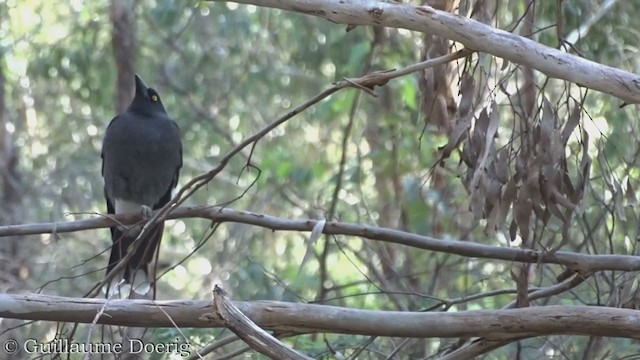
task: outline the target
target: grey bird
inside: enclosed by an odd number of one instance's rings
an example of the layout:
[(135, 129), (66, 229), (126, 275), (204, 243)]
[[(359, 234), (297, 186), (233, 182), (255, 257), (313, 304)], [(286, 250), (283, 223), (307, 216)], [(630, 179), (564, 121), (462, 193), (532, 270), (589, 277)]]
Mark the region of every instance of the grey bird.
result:
[[(176, 187), (182, 163), (182, 147), (179, 127), (168, 115), (156, 90), (146, 86), (141, 77), (135, 74), (135, 97), (126, 111), (113, 118), (105, 133), (102, 149), (102, 175), (104, 179), (104, 192), (109, 214), (138, 213), (148, 219), (152, 209), (159, 209), (171, 200), (172, 190)], [(131, 290), (142, 295), (148, 293), (150, 288), (149, 275), (149, 265), (160, 243), (164, 226), (161, 224), (149, 231), (125, 266), (124, 271), (116, 276), (107, 287), (107, 296), (120, 291), (120, 297), (129, 297)], [(113, 243), (107, 271), (107, 276), (127, 254), (142, 229), (117, 226), (110, 229)]]

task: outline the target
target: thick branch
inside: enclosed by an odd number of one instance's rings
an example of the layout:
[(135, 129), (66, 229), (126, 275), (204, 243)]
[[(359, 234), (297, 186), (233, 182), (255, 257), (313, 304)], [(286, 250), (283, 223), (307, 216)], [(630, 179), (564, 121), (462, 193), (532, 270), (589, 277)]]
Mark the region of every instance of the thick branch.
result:
[(551, 77), (565, 80), (618, 97), (628, 103), (640, 103), (640, 76), (590, 61), (538, 43), (532, 40), (495, 28), (474, 20), (443, 11), (436, 10), (428, 6), (416, 6), (409, 4), (390, 1), (358, 0), (237, 0), (235, 2), (279, 9), (317, 16), (338, 23), (349, 25), (367, 25), (409, 29), (435, 35), (459, 42), (469, 49), (488, 53), (515, 63), (536, 69)]
[(240, 338), (253, 349), (274, 359), (293, 360), (308, 360), (312, 359), (286, 346), (279, 340), (259, 327), (241, 312), (233, 303), (226, 292), (220, 286), (216, 285), (213, 291), (214, 298), (213, 305), (213, 309), (215, 313), (225, 324), (230, 329)]
[[(626, 255), (593, 255), (558, 251), (552, 252), (494, 246), (464, 241), (449, 241), (393, 229), (332, 221), (326, 223), (323, 234), (355, 236), (428, 250), (460, 255), (468, 257), (483, 258), (529, 263), (546, 263), (561, 264), (577, 271), (590, 272), (607, 270), (632, 271), (640, 271), (640, 256)], [(294, 220), (245, 211), (238, 211), (227, 208), (211, 207), (179, 207), (169, 213), (166, 219), (190, 218), (203, 218), (218, 222), (235, 222), (264, 227), (272, 230), (295, 231), (312, 231), (318, 220)], [(49, 233), (64, 233), (97, 228), (104, 228), (119, 224), (131, 225), (137, 221), (137, 215), (118, 215), (111, 217), (100, 216), (92, 219), (73, 221), (62, 223), (52, 223), (0, 226), (0, 237), (15, 235), (29, 235)]]
[[(560, 334), (619, 337), (640, 339), (640, 312), (628, 309), (582, 306), (550, 306), (488, 311), (434, 312), (407, 312), (360, 310), (333, 306), (291, 303), (271, 301), (256, 301), (252, 302), (233, 302), (238, 309), (261, 328), (278, 332), (311, 333), (320, 332), (418, 338), (435, 337), (459, 337), (480, 336), (492, 340), (525, 336), (538, 336)], [(223, 322), (211, 312), (212, 301), (164, 301), (136, 300), (111, 300), (105, 305), (106, 300), (73, 298), (39, 295), (20, 295), (0, 294), (0, 317), (17, 319), (73, 322), (91, 324), (104, 305), (104, 315), (98, 319), (97, 324), (146, 327), (224, 327)]]

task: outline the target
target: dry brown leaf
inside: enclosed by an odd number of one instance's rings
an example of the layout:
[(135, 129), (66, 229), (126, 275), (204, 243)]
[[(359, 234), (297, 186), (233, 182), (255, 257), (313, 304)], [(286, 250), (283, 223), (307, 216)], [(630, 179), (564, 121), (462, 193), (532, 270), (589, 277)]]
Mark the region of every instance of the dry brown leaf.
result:
[(543, 96), (543, 107), (541, 121), (540, 119), (538, 144), (543, 153), (551, 150), (552, 137), (556, 128), (556, 123), (557, 119), (548, 100)]
[(487, 107), (483, 108), (475, 122), (474, 133), (475, 134), (479, 137), (484, 140), (485, 137), (488, 131), (489, 124), (490, 122), (490, 118), (486, 108)]
[(487, 201), (492, 204), (496, 205), (500, 203), (500, 201), (502, 185), (501, 183), (494, 179), (488, 178), (490, 179), (486, 179), (487, 185), (487, 189), (486, 193)]
[(580, 165), (581, 172), (574, 196), (572, 198), (572, 202), (576, 205), (581, 202), (582, 198), (586, 192), (588, 185), (589, 181), (590, 171), (592, 160), (588, 153), (589, 137), (588, 133), (584, 130), (582, 133), (583, 136), (582, 141), (582, 157)]
[(561, 144), (558, 133), (552, 134), (550, 139), (549, 150), (550, 162), (555, 165), (561, 162), (561, 160), (565, 158), (565, 147)]
[(572, 202), (565, 196), (559, 192), (557, 188), (553, 187), (555, 188), (550, 189), (552, 190), (551, 197), (552, 202), (560, 205), (569, 210), (574, 210), (576, 205)]
[(609, 191), (614, 194), (616, 190), (615, 188), (615, 184), (612, 183), (612, 175), (606, 158), (604, 152), (604, 142), (599, 140), (598, 144), (597, 159), (599, 168), (602, 173), (602, 178), (607, 186)]
[(564, 148), (567, 143), (569, 138), (578, 124), (580, 120), (581, 110), (580, 104), (576, 104), (567, 121), (563, 129), (561, 138), (561, 142)]
[(498, 152), (498, 156), (497, 161), (495, 164), (495, 171), (496, 179), (502, 183), (502, 184), (506, 184), (509, 180), (509, 157), (508, 150), (506, 147)]
[(516, 238), (517, 232), (518, 227), (516, 222), (515, 219), (512, 219), (509, 229), (510, 240), (513, 242)]
[(466, 139), (463, 144), (462, 151), (460, 155), (461, 159), (470, 170), (478, 168), (477, 167), (478, 154), (473, 151), (473, 148), (469, 139)]
[[(491, 149), (498, 126), (499, 122), (499, 116), (496, 102), (493, 102), (492, 107), (492, 112), (490, 117), (484, 108), (480, 116), (481, 128), (486, 126), (484, 135), (484, 140), (482, 156), (478, 165), (476, 169), (484, 169)], [(477, 174), (473, 179), (472, 187), (480, 180)]]
[(614, 207), (618, 217), (620, 219), (623, 221), (626, 221), (626, 212), (624, 206), (624, 193), (619, 182), (616, 181), (615, 184), (614, 203)]
[(550, 214), (553, 214), (557, 218), (563, 223), (567, 223), (567, 219), (564, 214), (563, 214), (555, 203), (550, 203), (546, 205), (546, 208)]
[(474, 95), (475, 83), (473, 77), (466, 72), (461, 81), (460, 90), (459, 90), (461, 97), (460, 103), (458, 107), (458, 112), (461, 116), (460, 117), (466, 116), (468, 114), (472, 113), (473, 99)]
[(474, 215), (474, 221), (477, 221), (483, 218), (486, 198), (485, 193), (486, 195), (486, 190), (485, 186), (479, 186), (472, 189), (470, 205), (470, 210)]
[(469, 114), (464, 117), (458, 120), (453, 130), (449, 135), (447, 144), (439, 149), (441, 152), (441, 161), (449, 157), (454, 148), (456, 148), (462, 141), (464, 134), (468, 132), (471, 126), (472, 114)]
[(516, 222), (525, 247), (528, 247), (529, 243), (530, 221), (533, 210), (533, 206), (530, 200), (525, 191), (521, 191), (518, 196), (514, 204), (514, 218)]
[(313, 228), (308, 242), (307, 249), (300, 264), (298, 271), (298, 275), (300, 273), (306, 263), (311, 257), (313, 253), (313, 249), (317, 241), (323, 233), (326, 223), (326, 219), (322, 219), (317, 221)]
[(637, 204), (637, 199), (636, 194), (630, 181), (630, 178), (627, 178), (626, 191), (625, 193), (626, 205), (631, 207), (635, 207)]
[(549, 180), (550, 176), (554, 176), (551, 172), (553, 171), (553, 165), (543, 165), (542, 170), (538, 176), (538, 186), (540, 190), (540, 193), (543, 203), (546, 204), (550, 203), (551, 194), (552, 192), (550, 188), (551, 185)]
[(540, 191), (539, 180), (539, 172), (540, 174), (539, 168), (535, 167), (531, 168), (527, 178), (524, 184), (523, 189), (527, 197), (532, 203), (539, 204), (542, 202), (542, 196)]
[(511, 62), (505, 59), (501, 59), (502, 61), (501, 71), (504, 71), (509, 65), (510, 63)]
[(501, 199), (500, 206), (500, 215), (497, 222), (497, 225), (500, 226), (505, 223), (508, 214), (512, 203), (515, 199), (517, 195), (517, 186), (515, 178), (511, 178), (507, 184)]
[(493, 205), (486, 220), (486, 225), (484, 231), (485, 235), (489, 236), (493, 236), (494, 235), (498, 225), (497, 222), (499, 216), (500, 210), (500, 206), (496, 205)]
[(562, 179), (562, 187), (564, 191), (572, 201), (573, 202), (574, 197), (576, 193), (576, 190), (574, 186), (568, 173), (564, 171)]

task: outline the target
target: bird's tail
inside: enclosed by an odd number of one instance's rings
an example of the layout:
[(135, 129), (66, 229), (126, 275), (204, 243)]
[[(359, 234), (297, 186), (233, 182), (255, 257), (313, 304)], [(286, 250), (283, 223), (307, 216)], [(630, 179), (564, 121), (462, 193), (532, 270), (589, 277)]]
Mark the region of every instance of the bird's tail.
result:
[[(149, 277), (149, 265), (152, 261), (154, 255), (158, 248), (162, 236), (164, 225), (160, 224), (150, 231), (139, 240), (140, 244), (126, 264), (106, 285), (103, 289), (107, 297), (118, 296), (121, 298), (128, 298), (134, 293), (141, 295), (147, 294), (151, 288), (151, 281)], [(140, 233), (140, 229), (130, 229), (124, 231), (116, 227), (111, 227), (111, 234), (113, 243), (106, 274), (108, 276), (114, 269), (127, 255), (129, 250), (132, 250), (136, 239)]]

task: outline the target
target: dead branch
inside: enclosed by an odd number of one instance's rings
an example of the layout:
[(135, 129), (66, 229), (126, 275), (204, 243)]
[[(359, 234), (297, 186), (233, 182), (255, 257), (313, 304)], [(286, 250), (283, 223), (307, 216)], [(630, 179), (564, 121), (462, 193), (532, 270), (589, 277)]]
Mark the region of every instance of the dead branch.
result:
[[(333, 221), (325, 223), (323, 234), (355, 236), (428, 250), (470, 257), (529, 263), (546, 263), (563, 265), (578, 272), (587, 273), (606, 270), (640, 271), (640, 256), (626, 255), (594, 255), (560, 251), (552, 252), (540, 250), (500, 247), (465, 241), (444, 240), (388, 228)], [(292, 231), (312, 231), (318, 220), (295, 220), (246, 211), (239, 211), (228, 208), (212, 207), (179, 207), (169, 213), (166, 219), (192, 218), (208, 219), (217, 222), (235, 222), (263, 227), (271, 230)], [(31, 235), (53, 233), (59, 234), (84, 230), (110, 227), (116, 224), (130, 225), (138, 221), (137, 215), (124, 215), (109, 217), (100, 216), (90, 219), (66, 222), (0, 226), (0, 238), (15, 235)]]
[[(545, 306), (513, 309), (447, 312), (410, 312), (365, 310), (323, 305), (291, 303), (271, 301), (253, 301), (249, 302), (234, 302), (235, 306), (252, 321), (262, 328), (271, 331), (302, 334), (307, 333), (336, 333), (381, 336), (423, 338), (437, 337), (442, 338), (473, 337), (481, 336), (489, 340), (511, 339), (517, 337), (556, 335), (577, 335), (619, 337), (640, 339), (640, 312), (630, 309), (590, 306)], [(104, 308), (104, 315), (98, 319), (97, 324), (148, 327), (196, 327), (201, 328), (224, 327), (225, 323), (211, 312), (212, 301), (193, 301), (109, 300), (107, 305), (103, 299), (70, 298), (35, 294), (26, 295), (0, 294), (0, 317), (27, 320), (36, 320), (93, 324), (95, 316)]]
[(381, 26), (413, 30), (438, 36), (458, 42), (470, 49), (481, 52), (485, 52), (518, 64), (533, 68), (551, 77), (565, 80), (618, 97), (628, 103), (640, 103), (640, 76), (579, 57), (541, 44), (534, 41), (462, 16), (435, 9), (429, 6), (418, 6), (401, 2), (368, 0), (309, 0), (305, 1), (293, 0), (234, 0), (234, 2), (274, 8), (320, 17), (336, 23), (348, 25)]
[(239, 337), (253, 349), (263, 354), (275, 359), (295, 359), (309, 360), (310, 358), (288, 347), (276, 338), (259, 327), (241, 312), (233, 303), (229, 298), (228, 294), (217, 284), (213, 291), (213, 309), (215, 313), (225, 324), (230, 329)]

